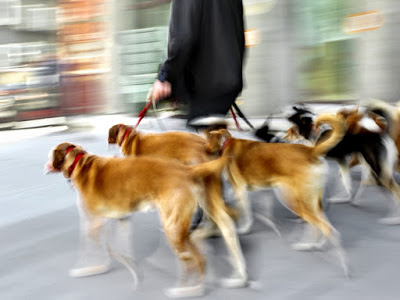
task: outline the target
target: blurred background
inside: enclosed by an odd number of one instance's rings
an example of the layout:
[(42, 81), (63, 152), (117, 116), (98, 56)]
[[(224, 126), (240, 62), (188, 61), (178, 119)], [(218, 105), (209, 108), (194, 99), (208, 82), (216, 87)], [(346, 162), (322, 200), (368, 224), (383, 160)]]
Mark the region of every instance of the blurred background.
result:
[[(35, 120), (46, 120), (51, 123), (64, 123), (69, 116), (125, 113), (134, 115), (142, 109), (146, 99), (146, 95), (154, 80), (159, 66), (166, 56), (167, 34), (170, 0), (0, 0), (0, 127), (12, 128), (21, 122)], [(322, 1), (304, 0), (243, 0), (246, 20), (246, 37), (248, 49), (245, 74), (246, 86), (238, 102), (242, 109), (249, 117), (264, 118), (267, 114), (279, 112), (287, 104), (302, 102), (349, 102), (371, 97), (393, 102), (400, 98), (398, 79), (400, 74), (400, 60), (397, 55), (400, 38), (396, 31), (399, 20), (400, 3), (395, 0), (326, 0)], [(29, 122), (26, 126), (34, 126), (39, 123)]]
[[(162, 289), (171, 285), (175, 277), (174, 257), (161, 230), (157, 213), (137, 213), (134, 217), (135, 252), (146, 278), (140, 290), (133, 294), (128, 272), (116, 263), (109, 274), (78, 280), (68, 277), (68, 270), (75, 262), (79, 237), (75, 192), (61, 175), (44, 176), (42, 171), (52, 147), (66, 141), (81, 145), (89, 152), (108, 156), (117, 154), (119, 150), (107, 149), (107, 135), (109, 127), (117, 123), (135, 124), (157, 73), (159, 65), (166, 57), (170, 0), (0, 0), (0, 130), (0, 240), (0, 299), (68, 300), (107, 299), (163, 299)], [(243, 0), (245, 10), (247, 55), (245, 67), (245, 87), (237, 103), (250, 120), (262, 122), (272, 113), (280, 121), (284, 119), (284, 109), (294, 103), (307, 102), (317, 114), (316, 107), (351, 105), (365, 98), (376, 98), (394, 103), (400, 98), (400, 69), (399, 44), (400, 0)], [(346, 280), (335, 262), (336, 258), (329, 252), (300, 253), (292, 251), (288, 244), (299, 237), (293, 231), (298, 225), (288, 220), (288, 211), (276, 200), (272, 210), (282, 234), (281, 240), (257, 220), (251, 234), (240, 237), (251, 280), (262, 282), (260, 289), (214, 289), (203, 299), (265, 299), (267, 294), (271, 299), (398, 299), (399, 240), (398, 227), (381, 226), (375, 221), (385, 215), (391, 198), (380, 189), (372, 185), (360, 208), (349, 205), (332, 205), (326, 215), (342, 234), (344, 247), (354, 268), (353, 280)], [(225, 249), (220, 239), (212, 239), (211, 276), (228, 274)], [(264, 212), (275, 197), (271, 190), (251, 193), (253, 212)], [(344, 190), (335, 164), (330, 164), (334, 169), (328, 174), (325, 195), (336, 195)], [(188, 130), (182, 118), (161, 119), (169, 130)], [(138, 129), (147, 131), (163, 131), (154, 118), (145, 118)], [(354, 187), (358, 187), (361, 175), (356, 169), (352, 174)], [(240, 133), (236, 131), (233, 135), (245, 138), (254, 138), (249, 131)]]

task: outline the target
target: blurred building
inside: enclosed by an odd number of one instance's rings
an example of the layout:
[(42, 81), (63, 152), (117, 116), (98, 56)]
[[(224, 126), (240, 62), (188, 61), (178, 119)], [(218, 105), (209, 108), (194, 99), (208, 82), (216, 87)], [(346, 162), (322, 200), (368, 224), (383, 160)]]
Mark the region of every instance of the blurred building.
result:
[(15, 120), (26, 120), (59, 115), (59, 101), (58, 76), (56, 55), (57, 44), (56, 29), (56, 0), (0, 0), (0, 7), (0, 123)]
[[(323, 1), (303, 0), (243, 0), (250, 45), (248, 51), (245, 74), (246, 87), (238, 102), (249, 116), (259, 117), (278, 112), (286, 105), (303, 101), (330, 102), (355, 101), (365, 98), (372, 97), (392, 102), (400, 98), (396, 83), (400, 70), (395, 54), (400, 40), (395, 32), (396, 24), (400, 19), (397, 14), (400, 4), (394, 0), (385, 1), (369, 0), (327, 0)], [(117, 43), (123, 54), (119, 58), (122, 90), (124, 103), (134, 103), (141, 102), (157, 71), (157, 63), (163, 60), (162, 48), (165, 52), (166, 39), (164, 28), (168, 25), (169, 1), (163, 0), (125, 0), (118, 2), (119, 32)], [(139, 48), (146, 52), (146, 60), (139, 54), (131, 56), (125, 53)], [(135, 61), (139, 64), (150, 61), (154, 64), (143, 70), (131, 64)], [(131, 75), (130, 67), (136, 73)]]

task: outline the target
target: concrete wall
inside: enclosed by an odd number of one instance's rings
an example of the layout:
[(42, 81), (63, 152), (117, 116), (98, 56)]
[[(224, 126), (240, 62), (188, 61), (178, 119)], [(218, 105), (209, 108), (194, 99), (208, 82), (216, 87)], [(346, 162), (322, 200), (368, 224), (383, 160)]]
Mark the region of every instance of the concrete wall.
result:
[(397, 0), (388, 0), (384, 1), (374, 0), (368, 0), (365, 4), (365, 10), (381, 9), (385, 15), (385, 22), (382, 28), (374, 31), (360, 33), (358, 41), (358, 51), (359, 84), (360, 98), (376, 98), (391, 102), (399, 101), (400, 97), (400, 61), (399, 57), (400, 49), (400, 37), (399, 33), (400, 19), (400, 2)]
[[(291, 18), (290, 17), (290, 0), (281, 0), (277, 1), (271, 0), (269, 1), (264, 1), (264, 7), (259, 7), (259, 13), (249, 5), (246, 9), (246, 28), (250, 29), (255, 28), (261, 31), (261, 41), (258, 45), (248, 48), (246, 65), (245, 70), (245, 80), (246, 86), (238, 103), (245, 114), (254, 117), (265, 117), (267, 114), (280, 112), (282, 107), (294, 102), (294, 95), (295, 91), (294, 80), (295, 73), (294, 56), (294, 41)], [(244, 4), (248, 4), (252, 1), (244, 1)]]

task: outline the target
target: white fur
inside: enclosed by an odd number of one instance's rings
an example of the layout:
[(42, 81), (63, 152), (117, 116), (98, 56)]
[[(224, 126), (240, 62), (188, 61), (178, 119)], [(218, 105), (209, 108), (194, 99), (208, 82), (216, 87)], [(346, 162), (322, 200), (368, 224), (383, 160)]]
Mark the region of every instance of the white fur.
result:
[(378, 133), (382, 132), (381, 128), (378, 126), (374, 120), (368, 117), (364, 117), (358, 122), (358, 126), (359, 125), (364, 128), (372, 132), (376, 132)]

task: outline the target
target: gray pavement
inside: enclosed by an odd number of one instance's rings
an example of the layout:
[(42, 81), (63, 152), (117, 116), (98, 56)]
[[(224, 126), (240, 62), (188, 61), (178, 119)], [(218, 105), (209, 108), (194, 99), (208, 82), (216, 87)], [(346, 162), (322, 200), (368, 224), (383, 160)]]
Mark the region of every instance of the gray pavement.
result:
[[(108, 116), (96, 119), (80, 120), (72, 129), (62, 126), (0, 132), (0, 202), (1, 206), (0, 229), (0, 299), (78, 300), (83, 299), (165, 299), (162, 290), (174, 284), (176, 277), (175, 259), (161, 230), (157, 213), (136, 213), (133, 217), (133, 235), (135, 256), (144, 277), (137, 291), (133, 290), (129, 273), (123, 266), (115, 262), (110, 272), (98, 276), (76, 279), (68, 277), (68, 269), (75, 263), (78, 243), (78, 217), (75, 205), (75, 193), (61, 175), (43, 176), (42, 169), (50, 149), (57, 144), (66, 141), (81, 144), (88, 151), (104, 155), (113, 155), (117, 152), (107, 150), (106, 139), (108, 126), (121, 122), (133, 125), (136, 120), (125, 116)], [(206, 299), (398, 299), (400, 290), (397, 274), (400, 267), (400, 235), (398, 226), (385, 226), (378, 223), (379, 218), (385, 216), (391, 196), (379, 187), (371, 186), (365, 190), (361, 207), (354, 207), (348, 204), (329, 205), (327, 215), (331, 222), (342, 234), (343, 246), (348, 256), (353, 276), (349, 279), (345, 277), (332, 250), (313, 252), (297, 252), (291, 249), (290, 243), (299, 239), (302, 225), (293, 222), (291, 213), (280, 204), (272, 191), (250, 192), (254, 212), (264, 212), (268, 203), (273, 202), (273, 216), (282, 234), (281, 239), (271, 230), (256, 220), (251, 232), (240, 237), (249, 275), (254, 284), (250, 288), (236, 289), (225, 289), (218, 286), (217, 279), (229, 273), (226, 249), (220, 238), (211, 238), (207, 242), (208, 281)], [(331, 168), (326, 180), (325, 198), (342, 191), (335, 164), (329, 163)], [(145, 118), (139, 129), (160, 132), (160, 127), (153, 118)], [(164, 121), (168, 129), (184, 129), (184, 120), (170, 119)], [(360, 175), (357, 169), (352, 171), (354, 188), (359, 184)], [(251, 137), (251, 132), (239, 133), (233, 131), (234, 135)], [(253, 120), (258, 124), (263, 120)]]

